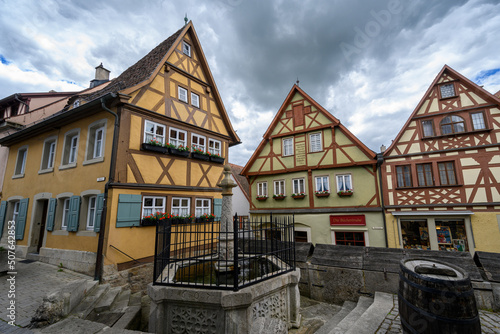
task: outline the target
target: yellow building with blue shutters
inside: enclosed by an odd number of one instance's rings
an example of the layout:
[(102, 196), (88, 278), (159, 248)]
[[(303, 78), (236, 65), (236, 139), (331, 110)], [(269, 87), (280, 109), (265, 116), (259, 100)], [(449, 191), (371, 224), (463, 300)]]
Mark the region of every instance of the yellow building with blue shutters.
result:
[[(112, 81), (102, 80), (100, 84), (72, 97), (64, 109), (45, 120), (0, 140), (0, 144), (10, 148), (0, 209), (1, 245), (6, 243), (7, 221), (16, 221), (17, 254), (22, 257), (30, 257), (90, 274), (100, 274), (95, 268), (108, 268), (107, 272), (113, 272), (137, 262), (150, 262), (154, 254), (155, 227), (142, 225), (142, 218), (156, 212), (165, 212), (185, 216), (220, 215), (221, 190), (216, 186), (222, 177), (223, 164), (227, 162), (229, 147), (240, 143), (226, 112), (194, 28), (191, 21)], [(106, 70), (100, 66), (97, 71)]]

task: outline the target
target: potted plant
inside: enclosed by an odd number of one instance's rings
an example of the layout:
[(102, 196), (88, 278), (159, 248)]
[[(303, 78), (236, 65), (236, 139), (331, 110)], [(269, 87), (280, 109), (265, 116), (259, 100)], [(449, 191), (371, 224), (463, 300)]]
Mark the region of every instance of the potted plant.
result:
[(198, 148), (192, 148), (192, 152), (191, 154), (192, 158), (198, 159), (200, 160), (209, 161), (210, 157), (210, 154)]
[(215, 219), (215, 215), (213, 214), (202, 214), (199, 218), (200, 221), (202, 222), (213, 221)]
[(301, 199), (305, 198), (306, 195), (305, 192), (301, 192), (299, 193), (294, 193), (292, 194), (292, 198), (297, 199)]
[(171, 145), (174, 146), (170, 148), (170, 153), (173, 155), (175, 155), (183, 157), (188, 157), (189, 155), (189, 150), (190, 150), (188, 146), (178, 145), (180, 146), (175, 146)]
[(347, 190), (342, 190), (337, 193), (338, 195), (338, 196), (342, 197), (346, 197), (354, 195), (353, 194), (353, 190), (351, 189)]
[(263, 201), (267, 200), (268, 196), (262, 195), (260, 195), (255, 198), (259, 201)]
[(224, 163), (224, 160), (226, 160), (219, 155), (215, 153), (209, 153), (210, 157), (210, 161), (217, 163), (222, 163), (220, 164)]
[(145, 150), (157, 152), (162, 153), (168, 153), (168, 147), (164, 147), (166, 146), (155, 138), (152, 138), (152, 139), (145, 143), (142, 143), (142, 148)]
[(279, 194), (277, 194), (273, 195), (273, 199), (278, 200), (282, 200), (287, 196), (282, 193)]
[(330, 194), (330, 192), (326, 190), (327, 191), (315, 191), (316, 198), (317, 197), (328, 197)]

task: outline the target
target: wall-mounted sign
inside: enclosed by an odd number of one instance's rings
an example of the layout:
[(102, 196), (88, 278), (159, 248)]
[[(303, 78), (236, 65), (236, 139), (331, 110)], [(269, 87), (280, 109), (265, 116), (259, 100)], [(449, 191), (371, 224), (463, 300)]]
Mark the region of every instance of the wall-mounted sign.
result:
[(366, 224), (365, 215), (331, 215), (330, 218), (330, 224), (331, 226), (338, 225), (365, 226)]

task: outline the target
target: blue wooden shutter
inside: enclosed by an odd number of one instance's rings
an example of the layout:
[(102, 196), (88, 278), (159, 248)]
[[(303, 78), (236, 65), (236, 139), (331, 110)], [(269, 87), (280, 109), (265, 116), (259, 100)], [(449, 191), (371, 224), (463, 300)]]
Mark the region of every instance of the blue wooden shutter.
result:
[(78, 231), (79, 216), (80, 208), (80, 196), (72, 196), (70, 199), (70, 203), (68, 217), (68, 222), (67, 231), (71, 231), (74, 232)]
[(54, 227), (55, 216), (56, 212), (57, 200), (58, 199), (52, 198), (50, 200), (49, 198), (48, 209), (48, 210), (46, 222), (46, 230), (49, 231), (53, 231)]
[(94, 226), (94, 230), (95, 232), (99, 232), (100, 230), (100, 225), (102, 217), (102, 213), (104, 205), (104, 194), (98, 194), (96, 198), (96, 212)]
[(24, 232), (26, 223), (29, 200), (30, 199), (26, 198), (24, 199), (20, 200), (19, 211), (16, 221), (15, 234), (16, 240), (22, 240), (24, 237)]
[(0, 238), (1, 238), (3, 230), (6, 213), (7, 206), (7, 202), (6, 201), (2, 201), (0, 205)]
[(216, 216), (215, 220), (219, 220), (221, 219), (222, 209), (222, 199), (219, 199), (215, 198), (214, 201), (214, 215)]
[(139, 226), (140, 224), (141, 214), (142, 196), (138, 195), (120, 194), (119, 196), (117, 214), (116, 227), (124, 227)]

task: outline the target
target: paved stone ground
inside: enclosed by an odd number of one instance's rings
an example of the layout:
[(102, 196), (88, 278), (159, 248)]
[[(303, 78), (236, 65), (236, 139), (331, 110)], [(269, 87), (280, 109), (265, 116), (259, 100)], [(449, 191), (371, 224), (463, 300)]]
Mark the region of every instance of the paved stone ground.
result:
[[(23, 263), (24, 259), (16, 259), (15, 292), (16, 318), (15, 323), (18, 327), (18, 331), (12, 331), (16, 328), (7, 324), (9, 320), (7, 316), (9, 311), (7, 310), (10, 300), (8, 296), (10, 285), (7, 280), (11, 275), (0, 275), (0, 321), (0, 333), (19, 333), (28, 332), (27, 330), (21, 331), (20, 327), (26, 327), (30, 322), (32, 316), (47, 294), (59, 287), (71, 281), (84, 278), (92, 281), (92, 277), (55, 266), (39, 262)], [(9, 332), (6, 330), (10, 328)]]

